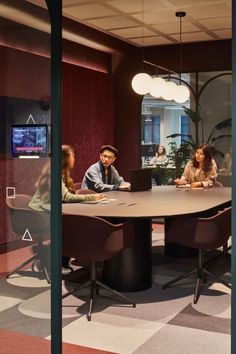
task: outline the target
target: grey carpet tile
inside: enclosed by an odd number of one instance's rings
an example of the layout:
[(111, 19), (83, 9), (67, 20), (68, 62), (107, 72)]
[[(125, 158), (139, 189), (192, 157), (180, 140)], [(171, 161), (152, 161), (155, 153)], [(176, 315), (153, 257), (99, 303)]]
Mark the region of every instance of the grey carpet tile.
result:
[[(198, 311), (196, 304), (194, 309), (191, 303), (181, 311), (171, 320), (170, 319), (169, 324), (191, 328), (199, 329), (219, 333), (230, 334), (231, 328), (231, 321), (227, 318), (223, 318), (215, 316), (211, 316)], [(223, 296), (222, 303), (227, 296), (227, 295)], [(210, 304), (210, 301), (207, 302)]]
[(43, 337), (50, 335), (50, 329), (51, 321), (47, 319), (41, 319), (35, 318), (28, 316), (26, 316), (19, 312), (18, 305), (11, 308), (1, 312), (0, 327), (6, 330), (17, 332)]
[[(45, 338), (51, 334), (51, 319), (42, 319), (24, 315), (19, 310), (19, 304), (6, 310), (1, 312), (0, 321), (0, 328), (14, 332), (24, 333), (30, 335), (37, 336)], [(63, 320), (63, 327), (66, 326), (75, 320), (75, 318), (67, 318)]]
[(36, 295), (47, 289), (48, 288), (42, 287), (44, 288), (36, 287), (33, 288), (29, 287), (22, 287), (11, 284), (5, 279), (1, 279), (0, 282), (0, 295), (5, 296), (13, 297), (21, 299), (28, 299), (28, 298)]
[[(136, 308), (126, 305), (114, 296), (102, 290), (95, 300), (91, 323), (86, 320), (86, 315), (88, 308), (89, 288), (84, 289), (63, 300), (63, 332), (70, 343), (81, 344), (106, 350), (111, 349), (120, 354), (196, 354), (200, 353), (209, 354), (230, 354), (230, 290), (216, 283), (209, 282), (202, 287), (200, 299), (196, 305), (192, 305), (195, 280), (193, 276), (165, 290), (161, 289), (163, 284), (182, 273), (191, 270), (197, 263), (197, 258), (179, 258), (166, 256), (164, 252), (163, 241), (160, 234), (154, 234), (153, 261), (153, 284), (151, 288), (144, 291), (125, 294), (137, 304)], [(30, 287), (11, 284), (5, 279), (0, 279), (1, 294), (0, 319), (0, 328), (42, 337), (50, 337), (50, 287)], [(76, 284), (85, 282), (88, 278), (88, 269), (79, 268), (73, 273), (63, 276), (62, 288), (63, 293), (72, 289)], [(230, 281), (230, 258), (220, 257), (217, 262), (211, 264), (208, 269), (223, 276), (226, 281)], [(138, 327), (140, 331), (140, 340), (136, 342)], [(111, 339), (104, 335), (104, 330), (109, 331)], [(96, 343), (92, 339), (96, 332)], [(78, 330), (82, 332), (82, 337), (78, 335)], [(123, 338), (121, 342), (119, 336)]]
[(135, 351), (131, 354), (201, 354), (230, 354), (230, 336), (226, 334), (211, 332), (203, 330), (189, 328), (176, 326), (167, 324)]

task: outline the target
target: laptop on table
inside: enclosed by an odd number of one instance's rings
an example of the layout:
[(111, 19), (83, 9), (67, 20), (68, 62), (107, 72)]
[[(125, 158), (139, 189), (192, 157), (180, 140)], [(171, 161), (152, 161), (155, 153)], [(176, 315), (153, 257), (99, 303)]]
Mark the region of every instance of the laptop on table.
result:
[(144, 191), (151, 190), (152, 188), (152, 173), (151, 169), (134, 169), (136, 170), (131, 170), (130, 182), (131, 186), (130, 189), (126, 189), (122, 190), (122, 189), (119, 191), (126, 191), (131, 192)]

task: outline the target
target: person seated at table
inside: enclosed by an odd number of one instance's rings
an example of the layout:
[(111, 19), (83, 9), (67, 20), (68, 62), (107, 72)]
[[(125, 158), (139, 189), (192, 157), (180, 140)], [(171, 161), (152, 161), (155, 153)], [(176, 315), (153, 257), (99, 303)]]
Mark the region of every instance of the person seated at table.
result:
[(118, 150), (110, 145), (103, 145), (100, 149), (100, 160), (88, 168), (83, 178), (82, 185), (82, 189), (89, 189), (98, 192), (105, 192), (114, 190), (129, 189), (130, 187), (130, 183), (124, 181), (123, 177), (121, 177), (115, 167), (112, 165), (116, 159), (118, 154)]
[[(62, 145), (62, 202), (75, 203), (73, 202), (96, 201), (101, 199), (105, 197), (103, 194), (84, 194), (86, 195), (75, 194), (74, 182), (70, 175), (71, 170), (74, 166), (75, 160), (73, 148), (67, 145)], [(36, 184), (36, 191), (31, 200), (28, 206), (33, 209), (39, 211), (45, 211), (42, 205), (50, 203), (50, 184), (51, 172), (50, 161), (44, 167), (40, 176)], [(62, 268), (69, 268), (69, 263), (70, 259), (68, 257), (62, 256)]]
[[(162, 167), (166, 167), (169, 161), (169, 160), (166, 154), (166, 150), (164, 146), (160, 145), (154, 157), (150, 160), (149, 165), (156, 165), (156, 167), (160, 166), (162, 169)], [(156, 185), (161, 185), (162, 183), (162, 170), (161, 172), (159, 168), (156, 172), (154, 169), (153, 174), (153, 178), (155, 181)]]
[[(102, 199), (105, 196), (101, 194), (84, 194), (86, 195), (79, 194), (75, 194), (74, 182), (70, 175), (71, 170), (74, 166), (75, 160), (73, 148), (67, 145), (62, 145), (62, 202), (68, 202), (70, 203), (75, 202), (94, 201)], [(36, 183), (36, 191), (32, 198), (31, 202), (29, 204), (30, 207), (36, 210), (40, 211), (44, 210), (43, 207), (44, 204), (50, 203), (50, 163), (47, 163), (43, 170), (41, 175)]]
[(201, 144), (196, 150), (192, 160), (188, 162), (184, 170), (182, 177), (175, 180), (175, 184), (178, 186), (188, 184), (190, 184), (191, 188), (208, 187), (213, 187), (217, 177), (217, 167), (215, 162), (212, 157), (211, 149), (208, 144)]
[(169, 161), (169, 160), (166, 154), (166, 150), (164, 146), (160, 145), (154, 157), (150, 160), (149, 164), (152, 165), (167, 165)]

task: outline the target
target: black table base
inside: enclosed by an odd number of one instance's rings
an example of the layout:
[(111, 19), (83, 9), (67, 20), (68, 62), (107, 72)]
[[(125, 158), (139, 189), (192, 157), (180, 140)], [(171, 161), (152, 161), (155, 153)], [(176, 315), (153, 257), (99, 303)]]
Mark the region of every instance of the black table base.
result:
[[(103, 277), (104, 283), (118, 291), (131, 292), (145, 290), (151, 287), (152, 281), (151, 239), (151, 220), (147, 219), (135, 219), (131, 221), (134, 227), (135, 235), (135, 239), (134, 244), (131, 248), (127, 248), (111, 260), (104, 262)], [(115, 220), (110, 219), (111, 223)], [(118, 222), (121, 222), (120, 218)]]

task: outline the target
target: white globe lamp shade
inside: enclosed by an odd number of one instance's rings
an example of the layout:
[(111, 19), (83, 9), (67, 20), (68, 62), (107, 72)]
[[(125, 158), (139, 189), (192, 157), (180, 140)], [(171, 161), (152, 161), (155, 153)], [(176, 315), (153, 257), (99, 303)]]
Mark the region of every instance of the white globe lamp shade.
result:
[(165, 90), (166, 81), (163, 79), (159, 77), (154, 77), (151, 82), (150, 87), (149, 94), (156, 98), (157, 98), (161, 97)]
[(166, 100), (173, 100), (175, 96), (175, 90), (177, 85), (173, 82), (169, 81), (167, 82), (166, 82), (165, 86), (165, 90), (163, 94), (162, 93), (162, 98)]
[(137, 94), (144, 95), (148, 93), (150, 88), (151, 80), (152, 82), (152, 77), (149, 75), (145, 73), (139, 73), (133, 77), (131, 84), (133, 89)]
[(175, 91), (175, 95), (174, 100), (178, 103), (183, 103), (188, 100), (190, 96), (190, 92), (188, 88), (186, 86), (182, 85), (177, 85)]

